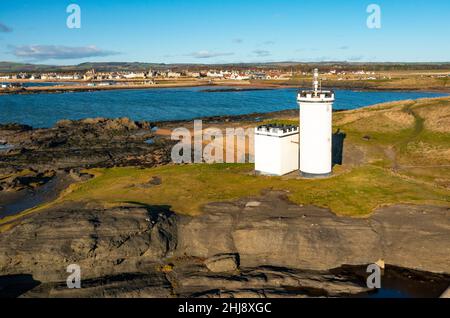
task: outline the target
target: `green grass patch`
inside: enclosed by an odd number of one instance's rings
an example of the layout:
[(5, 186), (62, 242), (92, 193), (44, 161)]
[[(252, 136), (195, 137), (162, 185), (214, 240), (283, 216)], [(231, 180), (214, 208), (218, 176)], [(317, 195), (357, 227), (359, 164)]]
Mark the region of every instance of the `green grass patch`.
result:
[[(201, 206), (209, 202), (234, 200), (242, 197), (259, 195), (263, 189), (285, 190), (289, 191), (289, 199), (298, 204), (310, 204), (329, 208), (339, 215), (362, 216), (369, 214), (378, 206), (399, 203), (420, 203), (449, 204), (450, 191), (428, 185), (396, 175), (380, 167), (372, 166), (360, 167), (328, 179), (298, 179), (294, 178), (257, 176), (252, 174), (253, 164), (198, 164), (196, 165), (174, 165), (148, 169), (128, 168), (96, 169), (92, 171), (99, 175), (90, 181), (77, 185), (57, 203), (72, 201), (94, 201), (106, 204), (121, 204), (127, 202), (134, 202), (145, 205), (162, 205), (169, 206), (177, 213), (192, 215), (201, 214)], [(141, 187), (155, 175), (162, 179), (162, 184), (148, 188)]]
[(267, 120), (262, 122), (261, 125), (267, 125), (271, 124), (278, 125), (288, 125), (299, 126), (299, 121), (297, 120), (279, 119), (275, 119), (271, 120)]

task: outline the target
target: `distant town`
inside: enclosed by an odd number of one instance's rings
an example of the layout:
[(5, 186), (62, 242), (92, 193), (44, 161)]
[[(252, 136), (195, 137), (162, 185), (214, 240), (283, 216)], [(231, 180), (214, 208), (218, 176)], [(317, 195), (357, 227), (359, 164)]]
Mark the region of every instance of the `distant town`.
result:
[(158, 70), (149, 70), (145, 72), (135, 72), (131, 71), (117, 72), (98, 72), (94, 69), (82, 73), (78, 72), (72, 73), (59, 73), (55, 72), (47, 73), (22, 73), (0, 74), (0, 80), (22, 80), (65, 81), (91, 81), (116, 80), (120, 81), (125, 80), (167, 79), (188, 78), (198, 78), (241, 80), (259, 79), (263, 80), (268, 79), (284, 79), (292, 77), (292, 72), (284, 72), (277, 70), (273, 70), (265, 72), (251, 70), (241, 71), (218, 70), (192, 71), (174, 71), (169, 69), (164, 71)]
[[(311, 72), (295, 72), (293, 71), (287, 72), (280, 70), (272, 70), (264, 71), (251, 69), (242, 71), (228, 70), (220, 70), (214, 69), (198, 71), (174, 71), (169, 69), (164, 71), (158, 70), (150, 70), (146, 72), (135, 72), (131, 71), (117, 72), (98, 72), (94, 69), (82, 73), (78, 72), (70, 73), (59, 73), (55, 72), (47, 73), (31, 73), (27, 72), (13, 73), (8, 74), (4, 73), (0, 73), (0, 80), (21, 80), (64, 81), (91, 81), (114, 80), (134, 80), (157, 79), (200, 78), (217, 79), (236, 80), (240, 81), (245, 80), (283, 80), (291, 78), (295, 75), (302, 75), (304, 76), (311, 75)], [(339, 80), (343, 80), (350, 75), (361, 75), (360, 79), (369, 80), (374, 80), (379, 79), (374, 71), (366, 71), (362, 70), (354, 71), (344, 71), (330, 70), (327, 75), (339, 75)], [(380, 78), (386, 79), (388, 77), (384, 76)]]
[[(68, 70), (63, 68), (59, 70), (48, 70), (42, 69), (26, 70), (0, 69), (0, 93), (28, 93), (114, 89), (189, 86), (222, 85), (282, 86), (289, 85), (302, 85), (308, 82), (312, 75), (312, 70), (315, 65), (303, 64), (254, 66), (256, 65), (234, 65), (219, 66), (209, 65), (187, 66), (183, 69), (180, 65), (164, 68), (164, 66), (150, 67), (144, 70), (141, 65), (136, 69), (130, 69), (120, 63), (94, 65), (90, 68)], [(424, 82), (429, 83), (428, 88), (439, 90), (443, 88), (447, 90), (450, 73), (448, 65), (435, 65), (424, 70), (421, 65), (383, 65), (377, 64), (371, 65), (323, 64), (321, 68), (321, 79), (330, 85), (338, 87), (370, 88), (375, 87), (379, 89), (385, 88), (408, 89), (420, 82), (423, 87)], [(366, 83), (361, 87), (354, 83)]]

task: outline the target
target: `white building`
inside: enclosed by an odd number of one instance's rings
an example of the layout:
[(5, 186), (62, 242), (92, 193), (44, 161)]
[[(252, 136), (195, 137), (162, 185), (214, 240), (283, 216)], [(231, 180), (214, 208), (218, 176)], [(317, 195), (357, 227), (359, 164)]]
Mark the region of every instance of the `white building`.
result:
[(145, 74), (143, 72), (139, 73), (130, 72), (132, 73), (123, 74), (124, 78), (129, 79), (133, 79), (140, 78), (138, 79), (145, 78)]
[(332, 108), (335, 98), (334, 91), (322, 90), (319, 86), (318, 70), (315, 68), (314, 73), (313, 90), (302, 91), (298, 93), (297, 99), (300, 109), (300, 173), (305, 177), (317, 177), (330, 175), (332, 171)]
[(255, 170), (261, 173), (261, 174), (281, 176), (299, 169), (298, 157), (299, 145), (299, 128), (295, 126), (290, 126), (264, 125), (255, 128), (254, 141)]
[(223, 78), (224, 76), (222, 72), (210, 71), (207, 72), (207, 77), (214, 78)]
[(59, 75), (55, 78), (62, 80), (73, 80), (74, 78), (74, 76), (72, 75)]
[(185, 74), (189, 77), (197, 78), (201, 77), (201, 76), (200, 72), (188, 72)]
[(242, 75), (236, 72), (233, 72), (230, 76), (229, 78), (232, 80), (249, 80), (250, 78), (250, 77), (246, 75)]
[(167, 77), (170, 78), (177, 78), (181, 77), (181, 73), (177, 72), (174, 72), (170, 71), (168, 72), (167, 73)]

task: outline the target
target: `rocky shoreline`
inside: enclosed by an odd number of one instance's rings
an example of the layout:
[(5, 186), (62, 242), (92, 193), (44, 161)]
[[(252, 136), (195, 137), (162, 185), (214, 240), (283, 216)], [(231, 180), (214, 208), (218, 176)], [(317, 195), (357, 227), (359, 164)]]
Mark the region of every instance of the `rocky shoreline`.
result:
[[(232, 88), (226, 89), (205, 89), (204, 92), (232, 92), (254, 90), (265, 90), (289, 88), (294, 88), (309, 87), (310, 81), (304, 81), (292, 83), (283, 82), (281, 83), (265, 83), (261, 82), (243, 83), (237, 83), (233, 81), (212, 82), (206, 81), (202, 82), (189, 82), (138, 85), (134, 84), (126, 85), (100, 86), (79, 86), (75, 85), (61, 86), (35, 86), (24, 88), (17, 88), (0, 90), (0, 95), (7, 95), (47, 94), (57, 94), (83, 92), (90, 92), (114, 90), (122, 90), (170, 88), (209, 87), (226, 86)], [(418, 86), (391, 87), (387, 86), (386, 87), (377, 85), (371, 82), (353, 81), (346, 82), (344, 81), (327, 82), (327, 86), (337, 89), (344, 89), (367, 91), (419, 91), (443, 93), (449, 93), (450, 89), (446, 87), (432, 87), (425, 88)]]
[[(17, 224), (0, 234), (0, 285), (5, 291), (16, 278), (30, 285), (14, 295), (25, 297), (315, 297), (333, 297), (365, 295), (369, 292), (360, 273), (343, 270), (342, 265), (362, 266), (382, 260), (390, 267), (400, 267), (395, 273), (406, 277), (416, 273), (436, 294), (450, 285), (450, 208), (443, 206), (393, 205), (379, 208), (368, 218), (338, 217), (327, 209), (293, 204), (286, 197), (286, 193), (272, 190), (255, 197), (248, 197), (232, 202), (210, 203), (203, 207), (202, 215), (192, 217), (179, 214), (168, 206), (140, 206), (130, 205), (108, 208), (98, 206), (93, 202), (60, 204), (22, 218)], [(15, 147), (0, 152), (0, 199), (3, 205), (25, 200), (23, 196), (35, 195), (54, 179), (66, 180), (63, 186), (53, 188), (52, 195), (42, 198), (41, 203), (51, 200), (70, 183), (88, 180), (92, 176), (83, 172), (83, 168), (107, 168), (124, 166), (153, 167), (168, 164), (173, 143), (168, 136), (156, 133), (157, 128), (169, 129), (187, 121), (157, 123), (137, 122), (126, 119), (107, 119), (100, 118), (75, 121), (60, 121), (54, 128), (34, 129), (28, 126), (13, 124), (0, 126), (0, 140)], [(205, 126), (220, 123), (250, 123), (273, 118), (289, 118), (296, 114), (295, 109), (268, 114), (257, 114), (204, 118)], [(70, 264), (78, 264), (82, 267), (83, 287), (80, 291), (65, 288), (66, 267)], [(159, 186), (161, 179), (151, 179), (152, 186)]]
[[(441, 273), (450, 273), (449, 209), (423, 206), (395, 206), (380, 209), (369, 219), (339, 218), (327, 210), (309, 206), (302, 207), (291, 203), (279, 192), (269, 192), (259, 197), (243, 199), (235, 202), (207, 204), (203, 216), (191, 217), (176, 214), (167, 207), (129, 207), (105, 209), (65, 205), (30, 216), (8, 232), (0, 234), (0, 275), (30, 275), (40, 284), (23, 295), (28, 297), (266, 297), (357, 296), (371, 291), (364, 284), (364, 275), (353, 270), (345, 271), (340, 267), (344, 264), (361, 266), (383, 259), (387, 264)], [(428, 288), (427, 281), (441, 294), (450, 282), (449, 274), (433, 274), (419, 271), (417, 282)], [(65, 287), (66, 267), (70, 264), (77, 264), (82, 268), (83, 288), (79, 290), (70, 290)], [(412, 275), (406, 270), (404, 275)]]
[[(121, 119), (108, 119), (99, 118), (76, 121), (62, 120), (55, 127), (46, 129), (33, 129), (29, 126), (16, 124), (0, 125), (0, 140), (11, 147), (0, 152), (0, 175), (5, 176), (0, 179), (0, 196), (2, 203), (8, 203), (11, 193), (27, 191), (31, 193), (47, 183), (58, 174), (67, 178), (72, 178), (74, 182), (83, 180), (86, 176), (80, 173), (80, 169), (99, 167), (130, 166), (153, 167), (170, 162), (170, 150), (172, 144), (169, 140), (158, 138), (152, 129), (152, 124), (148, 122), (135, 122), (125, 118)], [(153, 139), (153, 143), (146, 143), (149, 139)]]

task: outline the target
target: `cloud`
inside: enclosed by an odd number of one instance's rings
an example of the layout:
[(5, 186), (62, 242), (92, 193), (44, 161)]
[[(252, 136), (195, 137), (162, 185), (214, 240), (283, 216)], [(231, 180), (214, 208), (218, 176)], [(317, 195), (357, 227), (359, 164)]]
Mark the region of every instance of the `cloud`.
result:
[(316, 48), (299, 48), (301, 49), (296, 49), (294, 52), (298, 53), (303, 52), (309, 51), (313, 52), (317, 52), (319, 50)]
[(346, 59), (349, 61), (360, 61), (364, 59), (364, 56), (363, 55), (360, 55), (356, 56), (351, 56)]
[(349, 48), (349, 46), (342, 46), (337, 49), (341, 50), (348, 50)]
[(254, 50), (253, 52), (256, 56), (261, 57), (266, 57), (271, 55), (271, 53), (269, 51), (265, 50)]
[(243, 43), (243, 39), (237, 38), (235, 39), (233, 39), (232, 42), (238, 44), (239, 44)]
[(274, 45), (275, 43), (275, 41), (269, 40), (267, 41), (265, 41), (261, 44), (266, 45)]
[(200, 59), (204, 59), (216, 57), (227, 56), (234, 55), (234, 53), (228, 52), (212, 52), (204, 50), (204, 51), (193, 52), (193, 53), (187, 55), (190, 56)]
[(0, 32), (5, 33), (7, 33), (12, 32), (12, 28), (9, 27), (1, 22), (0, 23)]
[(18, 46), (12, 47), (11, 53), (17, 57), (31, 59), (36, 60), (59, 59), (75, 59), (97, 57), (104, 57), (119, 54), (121, 54), (117, 52), (104, 50), (100, 49), (95, 46), (75, 47), (62, 46), (48, 45), (28, 45), (24, 46)]

